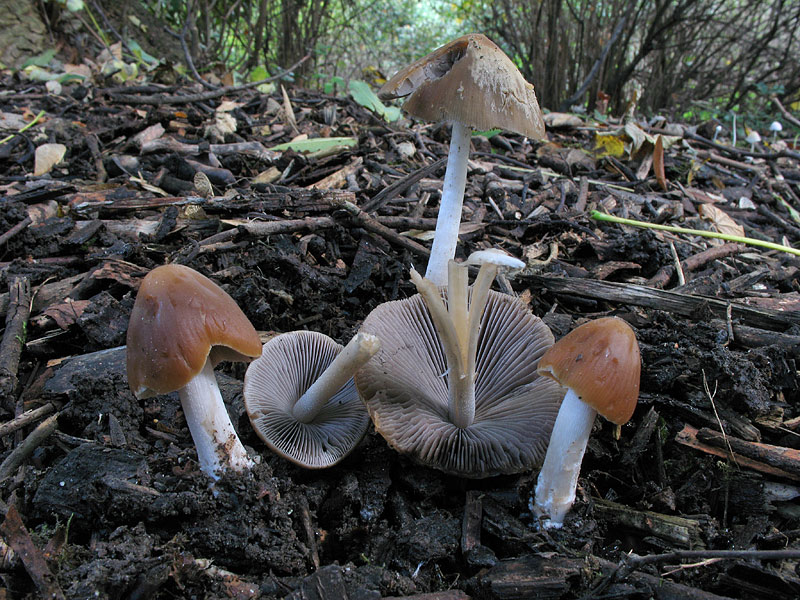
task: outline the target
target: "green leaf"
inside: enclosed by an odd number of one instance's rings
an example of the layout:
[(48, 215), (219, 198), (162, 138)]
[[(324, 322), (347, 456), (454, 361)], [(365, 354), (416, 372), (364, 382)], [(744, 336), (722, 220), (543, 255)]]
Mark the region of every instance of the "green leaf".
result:
[(316, 154), (323, 154), (327, 155), (334, 154), (357, 145), (357, 140), (352, 137), (330, 137), (328, 138), (315, 138), (283, 143), (268, 149), (272, 151), (281, 151), (292, 150), (299, 153)]
[(142, 49), (140, 45), (134, 40), (128, 40), (127, 44), (130, 49), (134, 54), (136, 58), (143, 62), (152, 65), (158, 64), (159, 60)]
[(21, 69), (31, 66), (46, 67), (51, 61), (54, 58), (56, 51), (53, 47), (40, 54), (29, 58), (22, 64)]
[(388, 122), (392, 122), (400, 118), (401, 114), (400, 109), (396, 107), (388, 107), (384, 105), (375, 93), (366, 82), (358, 80), (350, 80), (348, 87), (351, 97), (358, 103), (368, 109), (378, 114)]
[[(249, 75), (249, 81), (254, 82), (261, 81), (270, 77), (270, 74), (263, 65), (259, 65), (252, 70)], [(272, 82), (268, 82), (257, 86), (257, 90), (263, 94), (272, 94), (276, 89), (276, 85)]]
[(492, 129), (484, 131), (474, 131), (472, 135), (480, 136), (484, 137), (488, 139), (502, 132), (504, 130), (495, 128), (496, 129)]
[(57, 81), (62, 84), (66, 84), (76, 82), (83, 82), (86, 76), (75, 73), (64, 73), (66, 74), (61, 74), (56, 77)]

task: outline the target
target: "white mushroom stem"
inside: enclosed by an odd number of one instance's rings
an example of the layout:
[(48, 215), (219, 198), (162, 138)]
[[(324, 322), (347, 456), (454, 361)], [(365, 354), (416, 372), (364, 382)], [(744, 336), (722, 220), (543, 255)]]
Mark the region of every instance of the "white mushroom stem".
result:
[(454, 258), (457, 244), (466, 181), (467, 167), (471, 136), (471, 127), (459, 122), (453, 122), (448, 159), (434, 237), (425, 277), (439, 287), (447, 285), (448, 271), (448, 261)]
[(360, 332), (341, 350), (330, 364), (305, 392), (293, 407), (292, 413), (294, 418), (301, 423), (309, 423), (315, 418), (328, 400), (341, 389), (368, 360), (377, 353), (380, 348), (380, 342), (376, 335)]
[(202, 371), (178, 392), (187, 424), (196, 447), (201, 471), (217, 480), (221, 472), (231, 470), (239, 472), (252, 468), (253, 463), (249, 458), (231, 422), (221, 395), (210, 361), (207, 360)]
[(496, 264), (486, 262), (481, 265), (478, 276), (470, 291), (468, 287), (468, 267), (450, 260), (447, 293), (448, 302), (446, 308), (438, 287), (426, 277), (422, 278), (415, 270), (411, 270), (411, 278), (426, 304), (443, 346), (448, 368), (448, 411), (450, 421), (459, 428), (467, 428), (473, 423), (475, 414), (475, 369), (481, 318), (487, 303), (489, 290), (499, 268)]
[(560, 528), (575, 499), (578, 476), (588, 440), (596, 415), (596, 411), (580, 399), (570, 387), (564, 397), (553, 429), (543, 465), (539, 474), (535, 490), (533, 512), (536, 517), (545, 518), (541, 525), (546, 528)]

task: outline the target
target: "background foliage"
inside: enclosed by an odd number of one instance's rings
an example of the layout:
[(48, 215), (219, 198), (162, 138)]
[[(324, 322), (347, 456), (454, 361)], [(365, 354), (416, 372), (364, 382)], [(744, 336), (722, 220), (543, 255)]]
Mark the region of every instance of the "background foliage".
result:
[(533, 84), (543, 105), (551, 109), (567, 109), (574, 105), (591, 110), (607, 101), (612, 112), (620, 114), (633, 99), (646, 114), (668, 111), (697, 114), (721, 114), (731, 110), (753, 110), (774, 94), (787, 103), (797, 100), (800, 89), (800, 2), (793, 0), (428, 0), (142, 0), (152, 13), (177, 33), (185, 29), (189, 50), (198, 69), (223, 68), (245, 74), (261, 66), (273, 73), (311, 55), (293, 74), (301, 84), (331, 92), (345, 88), (349, 79), (364, 79), (376, 85), (401, 66), (457, 36), (473, 31), (483, 32), (503, 47)]

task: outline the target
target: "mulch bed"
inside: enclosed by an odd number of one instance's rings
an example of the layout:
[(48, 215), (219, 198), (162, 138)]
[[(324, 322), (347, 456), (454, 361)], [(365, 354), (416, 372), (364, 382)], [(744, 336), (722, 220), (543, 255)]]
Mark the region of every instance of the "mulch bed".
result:
[[(637, 132), (675, 137), (663, 153), (664, 176), (650, 169), (655, 146), (626, 136), (619, 123), (553, 126), (542, 143), (507, 134), (473, 138), (458, 259), (480, 248), (500, 247), (528, 262), (529, 268), (499, 288), (519, 295), (559, 338), (584, 320), (615, 314), (634, 326), (642, 353), (641, 395), (633, 419), (619, 430), (598, 418), (584, 461), (576, 505), (562, 530), (538, 531), (528, 507), (537, 472), (475, 480), (461, 479), (419, 466), (391, 450), (374, 429), (345, 461), (328, 470), (305, 471), (270, 453), (249, 426), (241, 395), (244, 366), (224, 364), (216, 371), (242, 441), (261, 459), (251, 473), (223, 477), (212, 494), (202, 473), (175, 394), (137, 401), (127, 387), (123, 343), (138, 284), (150, 269), (169, 262), (183, 263), (209, 276), (233, 297), (265, 338), (275, 332), (315, 329), (345, 344), (376, 305), (415, 294), (407, 269), (427, 262), (450, 134), (445, 126), (403, 121), (390, 125), (351, 100), (289, 89), (294, 126), (279, 92), (268, 98), (249, 88), (216, 95), (197, 89), (151, 85), (119, 88), (66, 85), (61, 96), (4, 75), (0, 114), (45, 118), (0, 147), (0, 287), (0, 313), (7, 319), (0, 352), (3, 452), (0, 467), (2, 598), (268, 598), (360, 600), (399, 597), (435, 600), (539, 598), (797, 598), (800, 594), (800, 377), (800, 259), (790, 253), (595, 221), (590, 211), (699, 229), (739, 224), (747, 236), (797, 247), (800, 240), (800, 161), (792, 146), (761, 146), (750, 151), (711, 141), (694, 129), (640, 125)], [(312, 155), (270, 148), (297, 137), (353, 137), (358, 145)], [(46, 142), (66, 145), (66, 159), (42, 175), (32, 176), (35, 148)], [(634, 150), (615, 157), (593, 154), (597, 134), (619, 131), (617, 137)], [(216, 110), (225, 100), (237, 130), (214, 129)]]

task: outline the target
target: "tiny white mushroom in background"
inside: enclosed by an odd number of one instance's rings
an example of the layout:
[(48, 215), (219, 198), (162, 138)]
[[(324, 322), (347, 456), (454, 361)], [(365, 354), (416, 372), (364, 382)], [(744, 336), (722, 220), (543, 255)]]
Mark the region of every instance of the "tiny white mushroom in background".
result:
[(177, 390), (189, 430), (196, 447), (201, 470), (215, 480), (225, 471), (245, 471), (253, 466), (230, 420), (213, 371), (214, 366), (221, 361), (249, 361), (261, 354), (261, 342), (257, 332), (233, 299), (212, 281), (189, 267), (172, 264), (158, 267), (147, 274), (140, 285), (131, 315), (127, 335), (126, 360), (129, 385), (135, 396), (140, 399)]
[(722, 130), (723, 129), (721, 125), (716, 125), (712, 141), (716, 142), (717, 139)]
[(753, 152), (755, 148), (755, 144), (760, 143), (761, 141), (761, 137), (759, 133), (755, 130), (750, 130), (745, 139), (746, 142), (750, 143), (751, 148), (751, 152)]
[(618, 318), (608, 317), (587, 322), (573, 330), (554, 344), (540, 359), (537, 370), (539, 374), (551, 377), (567, 390), (558, 413), (542, 468), (538, 477), (532, 510), (545, 528), (560, 528), (574, 501), (580, 467), (591, 430), (597, 413), (619, 425), (628, 421), (632, 415), (638, 398), (640, 373), (640, 355), (634, 332), (626, 322)]
[(777, 137), (778, 134), (782, 131), (782, 127), (781, 123), (777, 121), (773, 121), (770, 125), (770, 128), (769, 128), (772, 133), (772, 137), (773, 141), (775, 141)]

